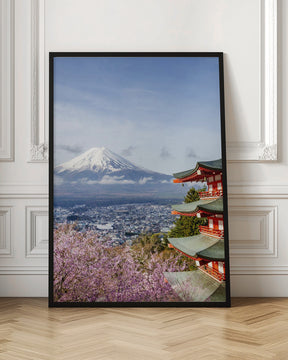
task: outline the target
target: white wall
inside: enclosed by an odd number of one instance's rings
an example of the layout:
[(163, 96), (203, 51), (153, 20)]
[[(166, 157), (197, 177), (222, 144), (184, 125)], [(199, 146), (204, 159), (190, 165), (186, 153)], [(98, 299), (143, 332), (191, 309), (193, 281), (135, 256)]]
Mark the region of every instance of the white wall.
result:
[[(48, 51), (223, 51), (225, 55), (225, 88), (227, 135), (231, 264), (232, 282), (232, 296), (288, 296), (288, 242), (286, 238), (286, 215), (288, 211), (288, 184), (287, 117), (288, 113), (287, 96), (288, 83), (287, 28), (288, 5), (286, 0), (180, 0), (176, 1), (158, 0), (45, 0), (0, 0), (2, 17), (0, 44), (1, 48), (2, 78), (0, 123), (1, 127), (0, 146), (0, 296), (47, 296), (48, 190), (47, 142), (48, 136)], [(277, 81), (277, 54), (278, 58), (278, 86)]]

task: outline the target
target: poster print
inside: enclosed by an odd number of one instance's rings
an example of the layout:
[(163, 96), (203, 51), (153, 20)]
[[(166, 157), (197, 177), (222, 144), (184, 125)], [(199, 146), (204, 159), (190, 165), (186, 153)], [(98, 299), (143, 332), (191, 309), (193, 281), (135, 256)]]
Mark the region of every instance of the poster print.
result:
[(49, 306), (230, 306), (228, 243), (223, 77), (223, 53), (50, 53), (50, 233)]

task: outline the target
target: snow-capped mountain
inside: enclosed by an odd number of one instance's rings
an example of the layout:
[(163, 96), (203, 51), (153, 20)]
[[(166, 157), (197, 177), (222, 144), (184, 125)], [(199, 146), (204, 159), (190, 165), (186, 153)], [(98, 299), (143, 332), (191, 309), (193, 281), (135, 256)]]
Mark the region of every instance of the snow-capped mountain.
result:
[(90, 170), (94, 172), (99, 172), (108, 171), (112, 172), (117, 171), (120, 169), (137, 169), (137, 167), (129, 161), (107, 149), (104, 147), (99, 148), (92, 148), (84, 153), (65, 163), (56, 167), (57, 172), (59, 174), (65, 171), (74, 172), (74, 171), (79, 172)]
[(56, 183), (80, 183), (88, 185), (104, 184), (113, 185), (138, 184), (140, 185), (156, 183), (166, 183), (171, 182), (172, 177), (171, 176), (148, 170), (137, 166), (124, 158), (103, 147), (99, 148), (93, 148), (78, 156), (71, 160), (60, 165), (55, 168)]

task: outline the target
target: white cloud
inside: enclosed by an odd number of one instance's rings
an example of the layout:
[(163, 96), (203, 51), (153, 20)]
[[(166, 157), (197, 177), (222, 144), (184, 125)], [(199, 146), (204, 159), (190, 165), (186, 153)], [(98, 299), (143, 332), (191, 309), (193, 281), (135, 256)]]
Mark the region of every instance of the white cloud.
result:
[(132, 180), (130, 180), (124, 179), (124, 175), (122, 176), (112, 176), (106, 175), (100, 180), (93, 180), (81, 179), (81, 183), (84, 183), (90, 185), (98, 184), (105, 185), (112, 185), (116, 184), (120, 185), (125, 184), (135, 184), (136, 182)]
[(70, 145), (60, 144), (62, 145), (58, 145), (58, 148), (65, 151), (69, 152), (73, 154), (78, 154), (82, 152), (83, 152), (83, 147), (79, 145)]
[(143, 177), (145, 178), (141, 178), (139, 181), (139, 184), (142, 185), (146, 184), (146, 183), (154, 178), (150, 177)]
[(98, 181), (83, 179), (81, 179), (81, 183), (85, 184), (83, 183), (90, 185), (98, 184), (100, 182)]

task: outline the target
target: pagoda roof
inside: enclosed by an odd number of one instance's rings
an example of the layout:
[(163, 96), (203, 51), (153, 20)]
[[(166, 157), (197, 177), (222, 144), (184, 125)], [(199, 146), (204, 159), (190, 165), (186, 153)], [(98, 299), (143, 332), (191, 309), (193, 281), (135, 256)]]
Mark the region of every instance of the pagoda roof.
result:
[(204, 272), (200, 270), (193, 270), (195, 271), (179, 272), (165, 272), (164, 276), (173, 289), (183, 301), (192, 302), (202, 302), (206, 301), (223, 302), (226, 300), (225, 286), (225, 282), (220, 282), (210, 276)]
[(225, 240), (221, 239), (220, 240), (210, 247), (197, 253), (198, 257), (209, 260), (225, 261), (224, 241)]
[(215, 200), (200, 200), (193, 202), (180, 204), (172, 205), (172, 209), (180, 213), (186, 214), (193, 213), (200, 211), (218, 214), (223, 213), (223, 198), (221, 197)]
[(176, 249), (180, 251), (186, 255), (195, 258), (200, 258), (208, 260), (221, 261), (225, 261), (224, 240), (222, 239), (218, 239), (204, 234), (194, 235), (195, 236), (176, 238), (168, 238), (169, 243)]
[(199, 168), (205, 169), (209, 171), (222, 171), (222, 159), (217, 159), (217, 160), (198, 162), (197, 161), (195, 168), (181, 172), (175, 173), (172, 175), (177, 179), (184, 179), (196, 173)]
[(222, 302), (226, 300), (226, 283), (224, 282), (222, 282), (215, 292), (208, 298), (209, 302)]

